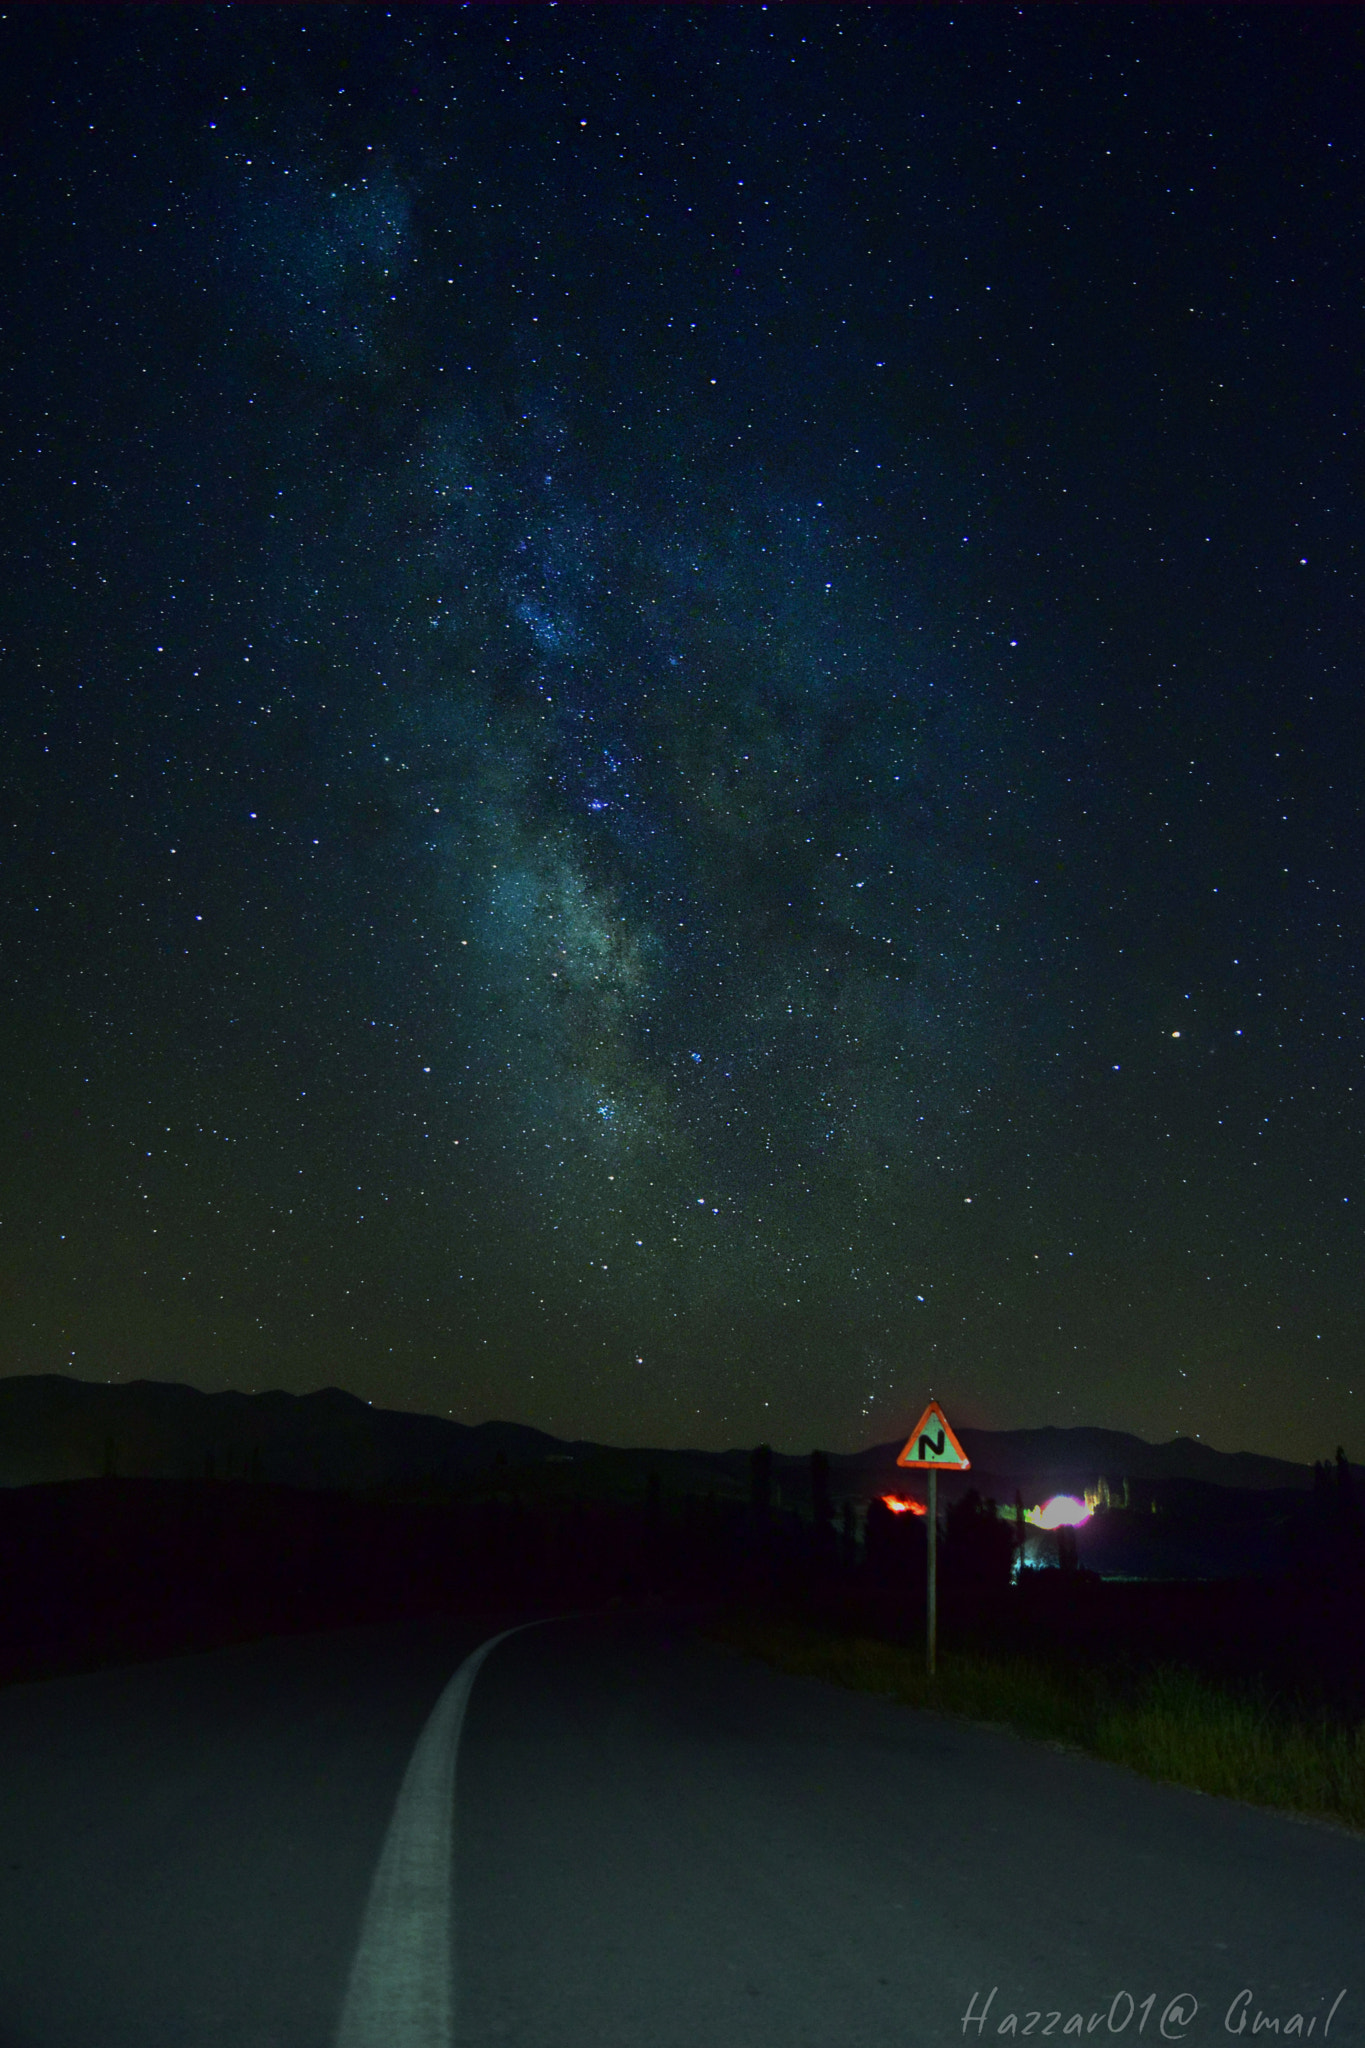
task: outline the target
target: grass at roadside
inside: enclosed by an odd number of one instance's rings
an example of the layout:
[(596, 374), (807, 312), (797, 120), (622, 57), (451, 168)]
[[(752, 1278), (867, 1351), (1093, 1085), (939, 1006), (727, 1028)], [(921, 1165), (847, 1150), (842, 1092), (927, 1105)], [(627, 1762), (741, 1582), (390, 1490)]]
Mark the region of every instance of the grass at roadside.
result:
[(1069, 1744), (1151, 1776), (1214, 1794), (1324, 1817), (1365, 1831), (1365, 1720), (1352, 1728), (1290, 1714), (1263, 1697), (1230, 1693), (1187, 1671), (1167, 1666), (1126, 1683), (1098, 1668), (944, 1650), (934, 1680), (925, 1671), (923, 1652), (867, 1638), (839, 1636), (799, 1622), (731, 1613), (711, 1629), (717, 1639), (790, 1672), (892, 1697), (908, 1705), (1014, 1728), (1025, 1735)]

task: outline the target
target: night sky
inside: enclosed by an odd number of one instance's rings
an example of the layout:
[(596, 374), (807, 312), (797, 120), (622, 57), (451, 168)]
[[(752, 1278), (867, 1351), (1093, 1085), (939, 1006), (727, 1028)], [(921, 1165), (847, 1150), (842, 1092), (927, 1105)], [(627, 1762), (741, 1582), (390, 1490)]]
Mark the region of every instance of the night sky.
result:
[(8, 9), (0, 25), (5, 134), (0, 747), (0, 1372), (178, 1379), (208, 1389), (343, 1386), (376, 1403), (630, 1444), (852, 1449), (909, 1427), (932, 1390), (956, 1424), (1093, 1424), (1312, 1458), (1365, 1447), (1361, 543), (1362, 14), (1335, 8), (566, 7)]

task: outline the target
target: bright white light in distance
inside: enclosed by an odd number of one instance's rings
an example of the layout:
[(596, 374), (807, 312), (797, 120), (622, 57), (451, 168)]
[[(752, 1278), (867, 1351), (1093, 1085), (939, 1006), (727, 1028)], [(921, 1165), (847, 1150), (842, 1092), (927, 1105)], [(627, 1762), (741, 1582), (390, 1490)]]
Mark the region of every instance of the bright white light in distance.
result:
[(1091, 1518), (1091, 1511), (1081, 1499), (1065, 1495), (1052, 1497), (1040, 1508), (1026, 1515), (1026, 1519), (1032, 1521), (1041, 1528), (1051, 1530), (1066, 1526), (1074, 1527), (1081, 1526)]

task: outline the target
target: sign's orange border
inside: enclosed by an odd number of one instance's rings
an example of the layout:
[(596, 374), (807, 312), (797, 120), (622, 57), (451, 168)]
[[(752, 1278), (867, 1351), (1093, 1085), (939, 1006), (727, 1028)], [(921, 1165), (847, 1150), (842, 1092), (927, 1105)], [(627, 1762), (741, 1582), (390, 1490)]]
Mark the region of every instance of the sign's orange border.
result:
[[(970, 1461), (963, 1450), (942, 1409), (936, 1401), (931, 1401), (896, 1460), (898, 1466), (932, 1470), (970, 1470)], [(954, 1458), (923, 1459), (912, 1454), (927, 1428), (932, 1425), (941, 1429), (955, 1454)]]

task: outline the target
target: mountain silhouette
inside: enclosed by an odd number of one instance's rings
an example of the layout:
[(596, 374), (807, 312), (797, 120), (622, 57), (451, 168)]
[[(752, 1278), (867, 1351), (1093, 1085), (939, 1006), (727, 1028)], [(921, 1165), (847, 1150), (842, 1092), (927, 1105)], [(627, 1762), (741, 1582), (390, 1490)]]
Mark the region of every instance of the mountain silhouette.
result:
[[(460, 1487), (500, 1464), (516, 1469), (584, 1463), (625, 1477), (636, 1467), (673, 1473), (689, 1487), (747, 1494), (749, 1451), (668, 1451), (563, 1440), (530, 1426), (495, 1420), (472, 1426), (439, 1417), (378, 1407), (335, 1387), (304, 1394), (203, 1392), (188, 1385), (148, 1380), (110, 1384), (54, 1375), (0, 1377), (0, 1485), (12, 1486), (99, 1476), (248, 1478), (310, 1488), (367, 1488), (428, 1482)], [(1132, 1434), (1105, 1429), (1047, 1427), (1012, 1431), (957, 1430), (973, 1469), (961, 1478), (942, 1475), (945, 1499), (969, 1485), (1009, 1498), (1015, 1489), (1080, 1492), (1103, 1477), (1112, 1485), (1190, 1482), (1237, 1491), (1308, 1490), (1312, 1467), (1254, 1453), (1226, 1453), (1186, 1438), (1155, 1446)], [(895, 1462), (904, 1438), (830, 1458), (830, 1482), (835, 1493), (869, 1495), (907, 1482)], [(780, 1493), (796, 1490), (807, 1477), (807, 1456), (774, 1454), (773, 1475)]]

